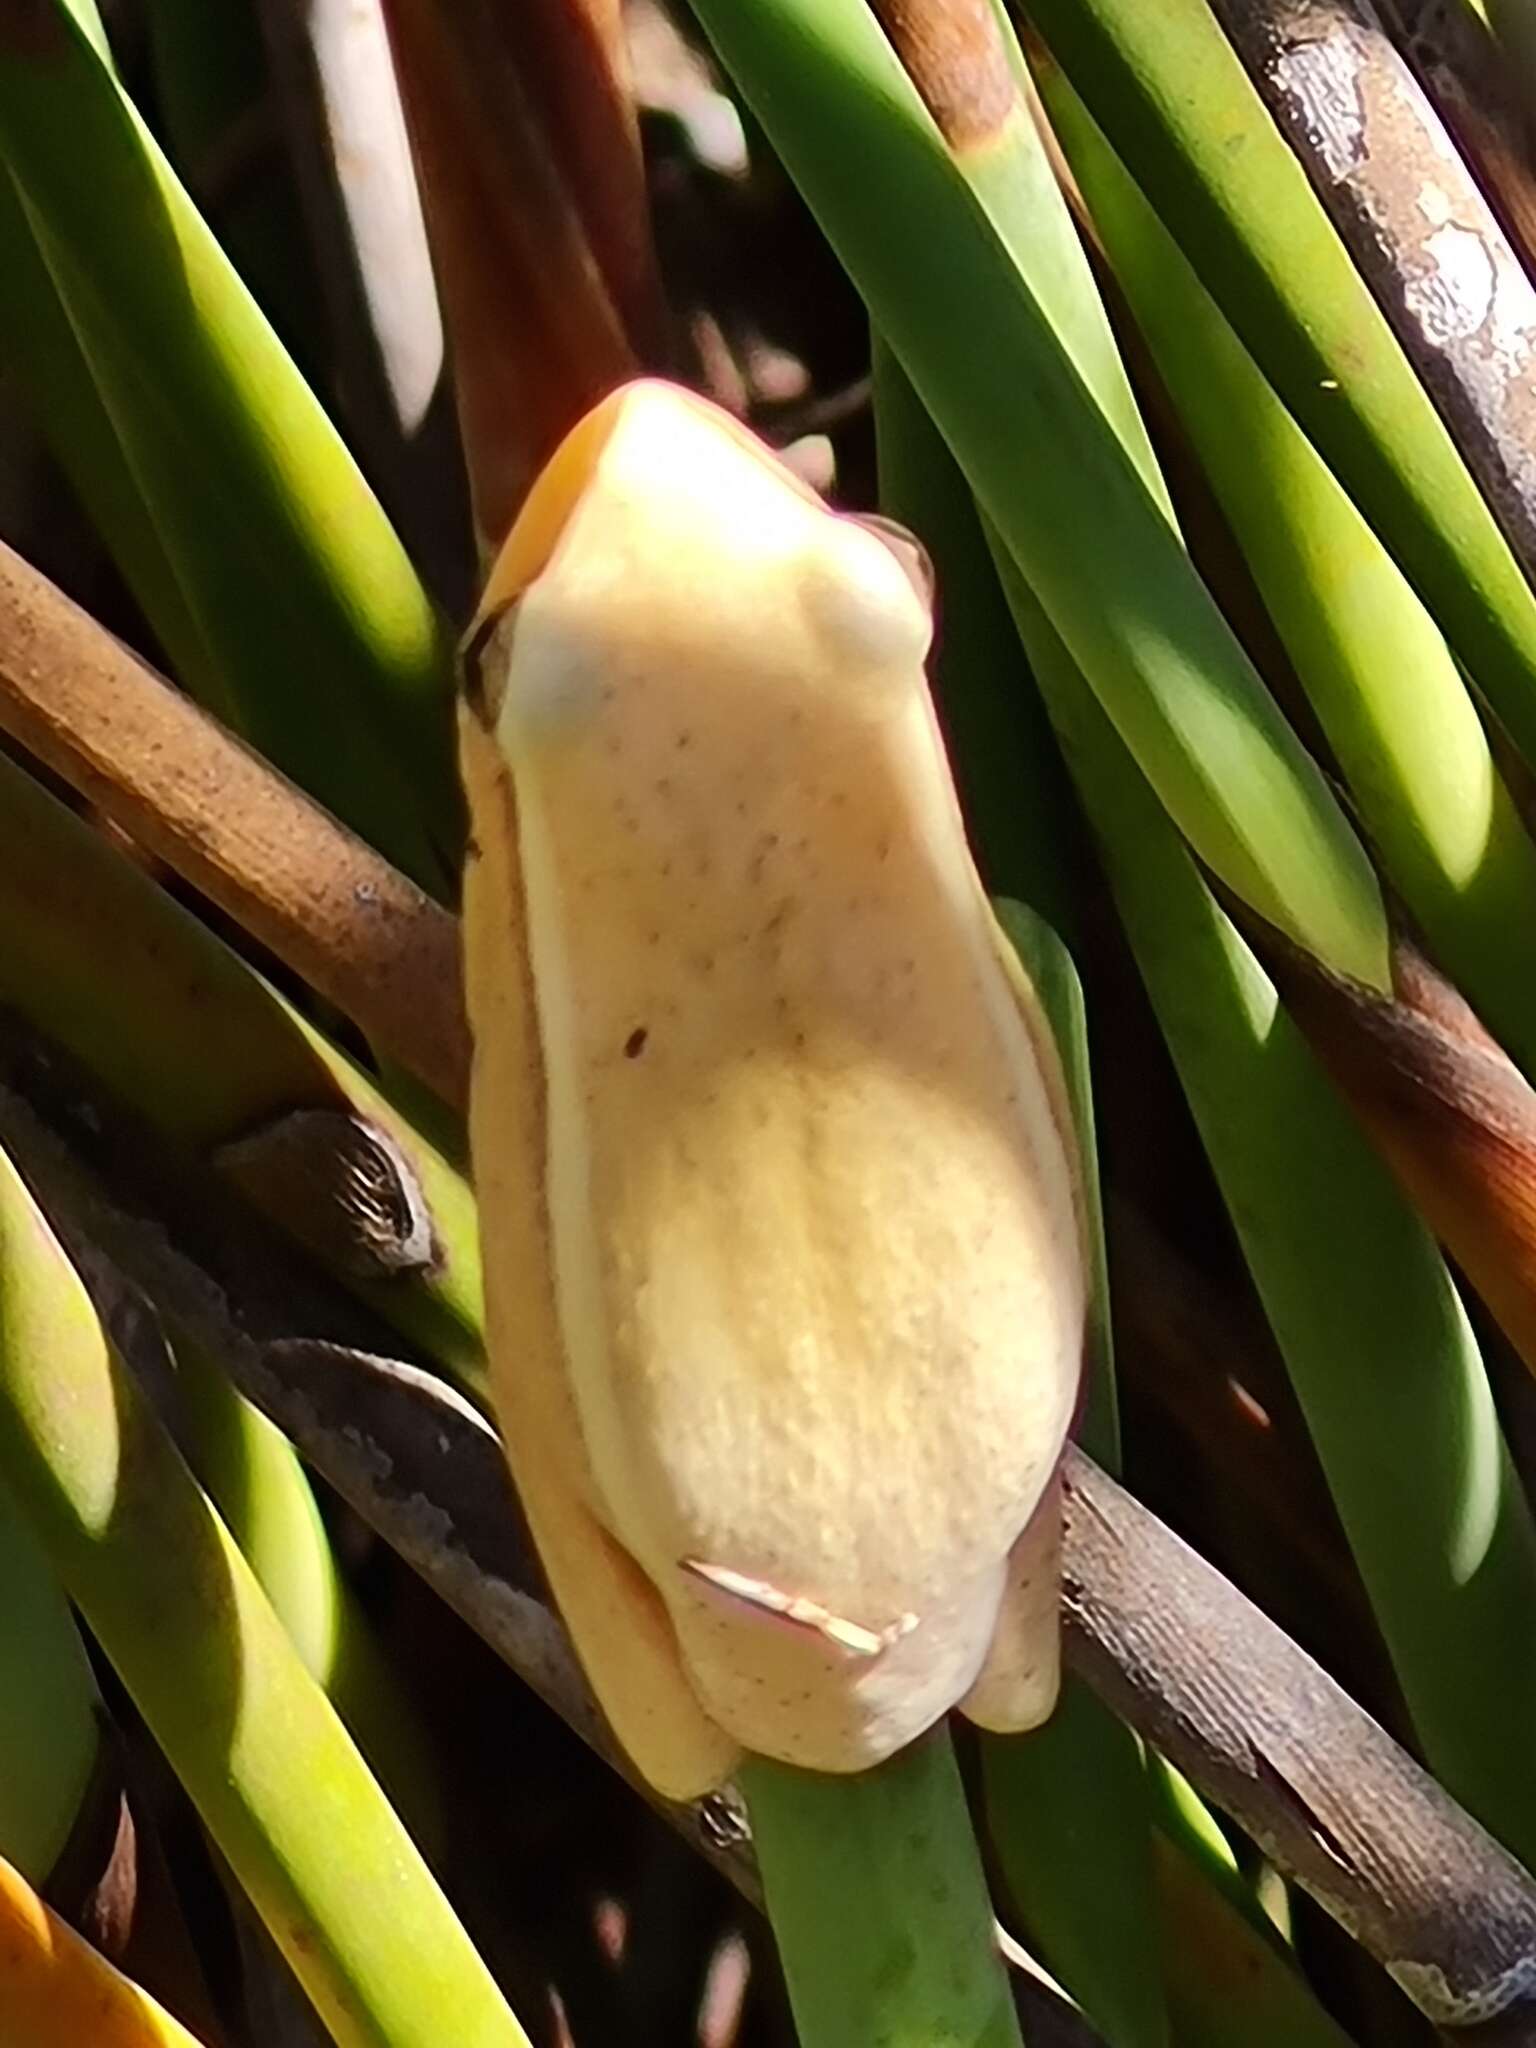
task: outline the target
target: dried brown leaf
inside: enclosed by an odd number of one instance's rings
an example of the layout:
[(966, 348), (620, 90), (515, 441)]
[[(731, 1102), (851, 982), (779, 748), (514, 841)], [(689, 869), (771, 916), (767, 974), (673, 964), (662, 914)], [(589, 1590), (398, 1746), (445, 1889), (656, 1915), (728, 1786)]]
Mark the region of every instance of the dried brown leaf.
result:
[(669, 366), (669, 332), (650, 233), (638, 138), (614, 0), (388, 0), (390, 28), (416, 155), (445, 314), (477, 527), (487, 550), (506, 532), (529, 482), (567, 430), (607, 391), (640, 369)]
[(8, 732), (99, 808), (139, 845), (166, 862), (358, 1024), (378, 1048), (399, 1058), (445, 1100), (462, 1103), (469, 1048), (459, 983), (457, 926), (453, 917), (310, 798), (147, 667), (13, 551), (0, 544), (0, 731)]
[(1536, 1373), (1536, 1093), (1452, 986), (1404, 939), (1394, 944), (1394, 993), (1386, 997), (1332, 973), (1271, 933), (1259, 944), (1289, 1009), (1418, 1210), (1462, 1268), (1526, 1363)]

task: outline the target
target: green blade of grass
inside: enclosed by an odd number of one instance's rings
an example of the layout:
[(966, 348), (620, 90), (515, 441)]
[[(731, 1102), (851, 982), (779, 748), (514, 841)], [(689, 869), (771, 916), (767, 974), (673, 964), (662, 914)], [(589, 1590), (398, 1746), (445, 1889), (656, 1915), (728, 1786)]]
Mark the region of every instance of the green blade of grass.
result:
[(144, 10), (147, 51), (152, 64), (159, 137), (182, 183), (199, 198), (225, 252), (254, 295), (303, 375), (314, 383), (323, 360), (318, 312), (322, 289), (287, 161), (272, 143), (246, 176), (221, 179), (222, 190), (208, 193), (209, 173), (219, 166), (230, 135), (273, 120), (272, 85), (257, 7), (246, 4), (211, 9), (192, 0), (149, 0)]
[(1536, 921), (1536, 854), (1493, 761), (1484, 731), (1445, 641), (1411, 588), (1275, 394), (1060, 72), (1043, 63), (1039, 83), (1057, 133), (1139, 325), (1349, 783), (1385, 871), (1419, 922), (1434, 952), (1528, 1074), (1536, 1070)]
[(998, 1867), (1027, 1945), (1084, 2010), (1110, 2048), (1164, 2048), (1173, 2039), (1165, 1996), (1153, 1864), (1153, 1843), (1144, 1757), (1136, 1738), (1074, 1677), (1067, 1673), (1052, 1720), (1027, 1736), (982, 1738), (982, 1783), (988, 1829)]
[(14, 375), (34, 419), (146, 617), (151, 620), (168, 660), (189, 688), (222, 717), (231, 715), (220, 675), (190, 612), (56, 291), (9, 173), (0, 165), (0, 267), (7, 284), (0, 296), (0, 361)]
[(87, 32), (61, 0), (45, 0), (28, 35), (0, 35), (0, 146), (39, 250), (193, 621), (246, 734), (420, 881), (441, 889), (458, 829), (444, 635), (408, 560), (346, 451), (172, 173)]
[[(1164, 2048), (1169, 2038), (1158, 1949), (1149, 1811), (1140, 1744), (1088, 1691), (1069, 1677), (1047, 1727), (1023, 1737), (980, 1736), (984, 1799), (994, 1851), (1031, 1946), (1115, 2048)], [(1072, 816), (1060, 800), (1061, 763), (1052, 733), (1022, 666), (1014, 632), (965, 483), (888, 348), (876, 338), (874, 390), (881, 507), (920, 535), (933, 560), (940, 625), (935, 681), (945, 703), (960, 708), (956, 739), (982, 746), (990, 837), (1015, 889), (1068, 915), (1071, 895), (1063, 869)], [(1049, 923), (1022, 902), (1002, 900), (995, 905), (1004, 936), (1021, 956), (1054, 1032), (1076, 1126), (1083, 1177), (1083, 1212), (1093, 1281), (1085, 1346), (1086, 1393), (1080, 1438), (1111, 1470), (1119, 1467), (1119, 1435), (1086, 1023), (1081, 987), (1069, 952)], [(963, 784), (968, 759), (962, 750), (957, 764)]]
[(1032, 0), (1030, 16), (1163, 222), (1174, 226), (1192, 263), (1275, 388), (1413, 583), (1526, 759), (1536, 761), (1536, 600), (1444, 426), (1309, 186), (1305, 173), (1264, 108), (1206, 0)]
[(1002, 1), (992, 0), (996, 32), (1017, 87), (1017, 98), (1007, 118), (989, 135), (972, 146), (954, 151), (954, 161), (976, 194), (1017, 269), (1048, 314), (1076, 368), (1170, 526), (1178, 526), (1174, 509), (1085, 251), (1037, 126), (1038, 93)]
[[(982, 1785), (992, 1842), (1012, 1899), (1046, 1966), (1073, 1995), (1113, 2048), (1166, 2048), (1171, 2039), (1159, 1954), (1146, 1765), (1140, 1742), (1069, 1672), (1050, 1722), (1024, 1737), (981, 1736)], [(1120, 1444), (1114, 1382), (1107, 1261), (1099, 1187), (1083, 993), (1073, 963), (1057, 935), (1025, 905), (1003, 901), (997, 907), (1000, 924), (1031, 976), (1056, 1038), (1078, 1136), (1091, 1289), (1084, 1349), (1087, 1391), (1077, 1437), (1098, 1461), (1118, 1471)]]
[(222, 1368), (185, 1329), (172, 1328), (178, 1442), (310, 1674), (325, 1691), (395, 1805), (430, 1855), (439, 1844), (441, 1825), (435, 1770), (425, 1735), (336, 1559), (313, 1489), (296, 1453), (278, 1428), (237, 1391)]
[(1086, 1022), (1080, 983), (1061, 931), (1073, 922), (1069, 862), (1079, 826), (1063, 797), (1061, 761), (1051, 728), (1025, 670), (1014, 630), (969, 492), (904, 374), (878, 334), (874, 341), (874, 403), (881, 509), (919, 535), (932, 561), (939, 622), (931, 680), (945, 723), (956, 777), (981, 828), (977, 854), (1005, 935), (1025, 964), (1054, 1030), (1077, 1126), (1094, 1281), (1094, 1324), (1086, 1347), (1091, 1366), (1083, 1438), (1100, 1462), (1117, 1471), (1119, 1450)]
[[(1020, 552), (1000, 530), (996, 549), (1006, 591), (1101, 845), (1139, 963), (1293, 1376), (1345, 1526), (1426, 1749), (1448, 1785), (1519, 1854), (1536, 1844), (1536, 1781), (1524, 1765), (1524, 1736), (1536, 1698), (1536, 1644), (1519, 1620), (1536, 1592), (1536, 1539), (1505, 1450), (1476, 1344), (1441, 1260), (1277, 1005), (1273, 989), (1210, 894), (1049, 614), (1019, 572)], [(817, 175), (835, 188), (835, 167), (816, 160)], [(970, 477), (990, 514), (979, 465)], [(958, 457), (970, 459), (957, 433), (947, 433)]]
[(1294, 1965), (1283, 1956), (1275, 1940), (1204, 1881), (1180, 1842), (1158, 1832), (1154, 1844), (1161, 1909), (1169, 2007), (1179, 2048), (1355, 2048), (1351, 2039), (1321, 2005)]
[[(474, 1392), (483, 1382), (481, 1267), (473, 1198), (463, 1176), (358, 1068), (201, 923), (13, 763), (0, 754), (0, 999), (57, 1042), (165, 1137), (205, 1155), (275, 1125), (290, 1112), (320, 1109), (356, 1116), (382, 1131), (404, 1161), (430, 1225), (437, 1255), (421, 1266), (371, 1277), (352, 1263), (332, 1266), (337, 1276)], [(267, 1213), (313, 1251), (294, 1214), (278, 1202)]]
[(1186, 1777), (1154, 1751), (1148, 1775), (1156, 1821), (1165, 1834), (1177, 1841), (1185, 1858), (1216, 1891), (1257, 1930), (1266, 1931), (1272, 1941), (1276, 1937), (1251, 1886), (1243, 1876), (1228, 1837)]
[(1249, 949), (1218, 905), (1028, 589), (1000, 549), (998, 562), (1036, 675), (1095, 830), (1122, 920), (1287, 1366), (1426, 1756), (1451, 1793), (1527, 1863), (1536, 1853), (1536, 1773), (1529, 1767), (1536, 1706), (1536, 1533), (1501, 1433), (1476, 1341), (1437, 1249), (1327, 1082)]
[[(993, 1850), (1032, 1947), (1114, 2045), (1172, 2038), (1214, 2048), (1278, 2044), (1277, 2025), (1290, 2025), (1293, 2048), (1345, 2048), (1344, 2038), (1254, 1919), (1258, 1911), (1226, 1853), (1220, 1881), (1211, 1860), (1221, 1832), (1190, 1787), (1176, 1805), (1161, 1789), (1172, 1773), (1070, 1677), (1051, 1723), (1027, 1738), (981, 1737), (982, 1782)], [(1013, 885), (1026, 893), (1047, 890), (1063, 907), (1070, 902), (1061, 870), (1071, 836), (1040, 837), (1038, 815), (1077, 824), (1058, 787), (1065, 767), (1023, 660), (976, 512), (957, 469), (898, 367), (877, 340), (874, 390), (883, 504), (919, 533), (934, 555), (941, 620), (951, 619), (955, 589), (963, 590), (968, 609), (957, 643), (952, 624), (940, 634), (936, 667), (942, 689), (964, 695), (1026, 701), (1013, 723), (1014, 749), (988, 764), (999, 838), (1010, 854)], [(1005, 903), (997, 907), (1006, 932), (1026, 949), (1027, 963), (1056, 1032), (1089, 1174), (1097, 1178), (1081, 989), (1064, 948), (1042, 921)], [(1079, 1435), (1100, 1463), (1119, 1468), (1102, 1226), (1094, 1223), (1097, 1329), (1090, 1326), (1088, 1353), (1095, 1370)], [(1197, 1953), (1184, 1940), (1180, 1916), (1197, 1914), (1203, 1934)], [(988, 734), (1008, 729), (1002, 709), (965, 727)], [(1097, 1194), (1089, 1187), (1089, 1218), (1098, 1214)]]
[(1083, 1348), (1087, 1384), (1074, 1436), (1105, 1469), (1117, 1474), (1120, 1466), (1120, 1428), (1115, 1386), (1107, 1256), (1100, 1187), (1085, 1006), (1082, 987), (1069, 951), (1051, 927), (1026, 904), (1001, 898), (994, 906), (1002, 931), (1025, 968), (1051, 1026), (1061, 1062), (1076, 1135), (1080, 1178), (1079, 1199), (1089, 1283), (1088, 1316)]
[[(1379, 988), (1387, 974), (1384, 914), (1369, 863), (1318, 773), (1277, 712), (1154, 499), (1074, 367), (1070, 353), (952, 159), (863, 0), (694, 0), (695, 12), (764, 125), (999, 530), (1041, 591), (1049, 613), (1183, 832), (1229, 887), (1306, 947)], [(902, 220), (922, 220), (920, 236), (897, 232)]]
[(314, 1684), (232, 1540), (104, 1337), (84, 1290), (13, 1168), (0, 1158), (0, 1470), (240, 1882), (340, 2048), (440, 2048), (446, 2033), (467, 2048), (527, 2048), (527, 2039), (319, 1688)]
[(1528, 120), (1536, 117), (1536, 9), (1531, 0), (1465, 0), (1465, 4), (1472, 5), (1481, 13), (1511, 67), (1513, 88), (1527, 111)]
[(1082, 836), (1051, 729), (1028, 675), (964, 479), (952, 461), (927, 459), (934, 432), (877, 332), (874, 342), (874, 404), (881, 508), (921, 537), (935, 568), (936, 631), (930, 679), (972, 846), (984, 883), (992, 893), (1022, 898), (1070, 943), (1075, 914), (1069, 861)]
[(35, 1885), (44, 1885), (69, 1837), (95, 1770), (99, 1748), (98, 1691), (66, 1596), (49, 1563), (6, 1492), (0, 1488), (0, 1713), (0, 1854)]
[(941, 1728), (875, 1770), (840, 1778), (753, 1758), (738, 1774), (750, 1816), (769, 1911), (785, 1971), (802, 2048), (1021, 2048), (1018, 2025), (994, 1933), (993, 1917), (949, 1737)]
[[(192, 615), (38, 245), (22, 201), (8, 171), (0, 163), (0, 268), (8, 287), (0, 296), (0, 361), (17, 376), (34, 419), (185, 686), (227, 721), (232, 715), (222, 676)], [(75, 15), (96, 49), (106, 56), (105, 32), (90, 0), (78, 0)]]
[[(981, 1736), (982, 1783), (993, 1846), (1014, 1903), (1043, 1961), (1082, 2006), (1113, 2048), (1165, 2048), (1171, 2039), (1160, 1966), (1146, 1765), (1139, 1740), (1069, 1673), (1051, 1720), (1025, 1737)], [(1055, 1034), (1077, 1128), (1092, 1287), (1085, 1347), (1087, 1394), (1077, 1437), (1097, 1460), (1118, 1471), (1120, 1444), (1114, 1385), (1108, 1275), (1099, 1187), (1082, 989), (1070, 957), (1052, 930), (1021, 904), (1002, 902), (997, 909), (1004, 932), (1025, 962)]]
[(213, 1359), (183, 1333), (175, 1330), (169, 1337), (175, 1368), (175, 1423), (178, 1444), (255, 1575), (311, 1676), (328, 1688), (337, 1648), (343, 1590), (313, 1493), (291, 1447), (271, 1423), (238, 1394)]

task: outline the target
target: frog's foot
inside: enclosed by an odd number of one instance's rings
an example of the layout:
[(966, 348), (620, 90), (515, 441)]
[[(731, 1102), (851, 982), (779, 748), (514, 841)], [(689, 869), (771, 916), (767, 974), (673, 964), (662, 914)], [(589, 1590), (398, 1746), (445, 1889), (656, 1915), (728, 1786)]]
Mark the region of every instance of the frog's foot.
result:
[(1059, 1602), (1062, 1537), (1062, 1490), (1059, 1476), (1051, 1480), (1033, 1516), (1010, 1550), (1007, 1581), (991, 1641), (979, 1675), (959, 1704), (961, 1712), (981, 1726), (999, 1733), (1020, 1732), (1042, 1725), (1054, 1709), (1060, 1678)]

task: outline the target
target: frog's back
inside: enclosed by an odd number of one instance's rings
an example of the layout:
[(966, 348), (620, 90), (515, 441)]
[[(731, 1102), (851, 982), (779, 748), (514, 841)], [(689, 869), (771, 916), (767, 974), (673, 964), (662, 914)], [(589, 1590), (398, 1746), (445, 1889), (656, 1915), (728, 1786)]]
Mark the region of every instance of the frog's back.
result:
[(672, 446), (671, 460), (697, 466), (697, 489), (665, 493), (666, 530), (637, 529), (625, 510), (627, 465), (637, 494), (658, 451), (639, 428), (605, 452), (611, 488), (587, 501), (520, 609), (498, 732), (512, 772), (546, 1105), (546, 1206), (561, 1340), (599, 1517), (663, 1594), (694, 1682), (744, 1741), (756, 1701), (844, 1674), (832, 1746), (970, 1682), (991, 1638), (1007, 1559), (1054, 1471), (1075, 1399), (1083, 1308), (1073, 1169), (1049, 1047), (999, 954), (1000, 941), (971, 866), (923, 678), (927, 610), (876, 537), (830, 516), (765, 462), (722, 499), (710, 475), (713, 444)]

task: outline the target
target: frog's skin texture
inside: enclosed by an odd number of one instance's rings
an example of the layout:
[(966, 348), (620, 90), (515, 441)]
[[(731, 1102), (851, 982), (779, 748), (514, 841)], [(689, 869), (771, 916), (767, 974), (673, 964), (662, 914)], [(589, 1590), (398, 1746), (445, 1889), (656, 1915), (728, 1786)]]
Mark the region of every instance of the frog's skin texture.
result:
[(473, 828), (464, 920), (475, 1053), (471, 1134), (482, 1211), (495, 1391), (512, 1465), (555, 1596), (616, 1734), (657, 1789), (682, 1798), (718, 1785), (744, 1748), (820, 1770), (852, 1772), (880, 1762), (956, 1704), (993, 1729), (1024, 1729), (1049, 1715), (1058, 1683), (1056, 1469), (1076, 1400), (1085, 1311), (1076, 1176), (1060, 1072), (1033, 994), (998, 934), (971, 863), (924, 676), (930, 608), (882, 537), (827, 509), (728, 417), (676, 388), (648, 381), (618, 391), (579, 427), (541, 478), (493, 573), (472, 647), (460, 733)]

